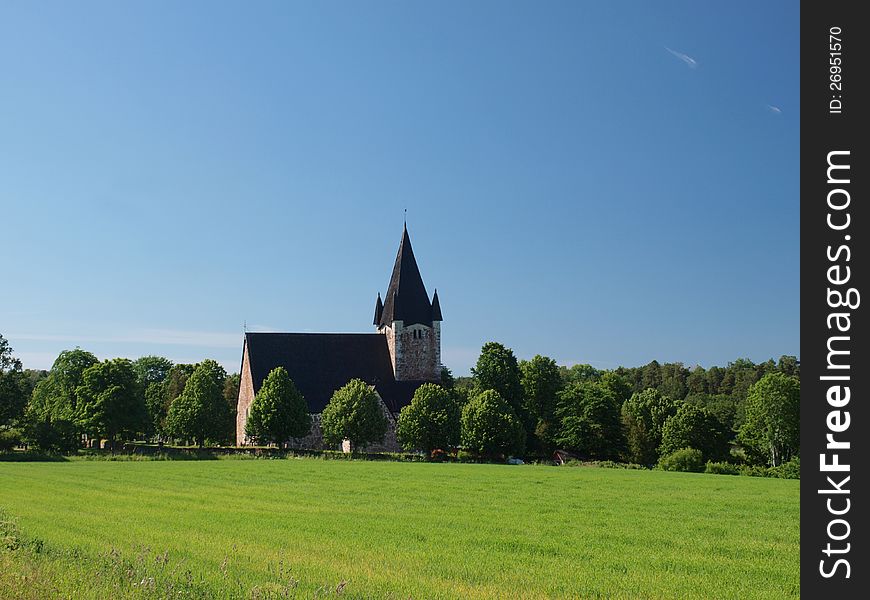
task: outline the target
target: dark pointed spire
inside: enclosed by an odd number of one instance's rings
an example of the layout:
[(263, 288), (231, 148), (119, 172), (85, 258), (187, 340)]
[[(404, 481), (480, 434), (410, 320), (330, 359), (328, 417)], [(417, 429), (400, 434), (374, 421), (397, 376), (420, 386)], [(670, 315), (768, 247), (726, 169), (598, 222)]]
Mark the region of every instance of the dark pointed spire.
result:
[(439, 298), (438, 299), (437, 289), (435, 289), (432, 301), (432, 321), (443, 321), (440, 305)]
[(402, 320), (406, 326), (417, 323), (432, 326), (432, 307), (416, 262), (407, 229), (406, 224), (403, 228), (403, 235), (392, 273), (380, 321), (380, 325), (390, 326), (394, 320)]
[(380, 323), (381, 317), (383, 310), (383, 304), (379, 293), (378, 293), (375, 310), (373, 324), (378, 326)]

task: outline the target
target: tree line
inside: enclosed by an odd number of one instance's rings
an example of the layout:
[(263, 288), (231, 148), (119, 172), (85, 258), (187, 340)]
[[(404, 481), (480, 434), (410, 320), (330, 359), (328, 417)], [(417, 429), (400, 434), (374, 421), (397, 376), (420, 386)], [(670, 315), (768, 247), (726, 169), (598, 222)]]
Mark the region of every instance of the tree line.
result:
[[(560, 366), (546, 355), (520, 361), (502, 343), (485, 343), (470, 377), (455, 378), (445, 367), (440, 385), (424, 384), (398, 416), (396, 436), (406, 450), (432, 453), (458, 450), (489, 459), (517, 456), (551, 457), (557, 448), (583, 459), (624, 461), (648, 466), (688, 449), (697, 460), (777, 466), (798, 456), (799, 362), (790, 355), (758, 364), (746, 359), (707, 369), (654, 361), (642, 367), (599, 370), (588, 365)], [(46, 450), (71, 451), (81, 446), (83, 439), (106, 439), (111, 447), (120, 438), (203, 445), (233, 443), (239, 375), (229, 375), (212, 359), (196, 364), (176, 364), (159, 356), (99, 361), (94, 355), (78, 348), (62, 352), (49, 371), (24, 371), (0, 335), (0, 436)], [(306, 437), (313, 426), (306, 403), (285, 370), (279, 366), (266, 377), (251, 406), (245, 433), (257, 443), (283, 445), (287, 440)], [(336, 391), (320, 418), (324, 443), (335, 446), (348, 439), (356, 449), (382, 441), (388, 426), (388, 418), (372, 387), (356, 379)]]
[(119, 358), (100, 361), (91, 353), (78, 348), (61, 352), (48, 371), (22, 370), (20, 361), (13, 358), (7, 341), (0, 334), (0, 435), (0, 449), (21, 443), (45, 451), (68, 452), (78, 449), (85, 443), (105, 440), (112, 449), (118, 440), (147, 440), (188, 443), (200, 445), (229, 443), (234, 437), (236, 404), (239, 381), (238, 375), (228, 375), (218, 363), (209, 359), (197, 364), (175, 364), (163, 357), (147, 356), (134, 360)]

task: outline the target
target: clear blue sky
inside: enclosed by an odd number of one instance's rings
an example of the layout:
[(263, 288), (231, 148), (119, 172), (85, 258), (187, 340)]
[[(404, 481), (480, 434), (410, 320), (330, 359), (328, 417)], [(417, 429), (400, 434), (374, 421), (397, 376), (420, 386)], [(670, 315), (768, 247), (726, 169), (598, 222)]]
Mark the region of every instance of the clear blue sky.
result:
[(544, 353), (565, 364), (584, 362), (603, 368), (667, 360), (709, 366), (744, 357), (759, 361), (799, 352), (799, 13), (797, 2), (123, 2), (4, 2), (0, 6), (0, 228), (5, 256), (0, 297), (0, 331), (29, 368), (48, 368), (59, 351), (79, 345), (103, 358), (160, 354), (185, 363), (211, 357), (237, 372), (243, 330), (369, 332), (376, 294), (385, 291), (401, 235), (403, 208), (427, 290), (438, 289), (443, 309), (443, 360), (458, 374), (468, 374), (484, 341), (500, 340), (523, 358)]

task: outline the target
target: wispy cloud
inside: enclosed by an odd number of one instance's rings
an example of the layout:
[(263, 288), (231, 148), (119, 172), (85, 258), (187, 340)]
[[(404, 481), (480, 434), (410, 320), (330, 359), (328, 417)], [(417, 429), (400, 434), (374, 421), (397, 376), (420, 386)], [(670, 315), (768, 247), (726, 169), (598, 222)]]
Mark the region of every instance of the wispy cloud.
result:
[(698, 67), (698, 63), (695, 59), (690, 56), (686, 54), (675, 51), (665, 46), (665, 49), (671, 54), (685, 63), (688, 67), (693, 69)]
[(782, 114), (782, 110), (778, 107), (773, 105), (767, 104), (767, 109), (771, 112), (775, 114)]
[(141, 329), (112, 335), (41, 334), (19, 333), (10, 333), (7, 337), (11, 340), (61, 342), (78, 344), (87, 343), (120, 343), (166, 345), (177, 345), (212, 348), (236, 348), (241, 346), (241, 333), (207, 332), (183, 330), (157, 329)]

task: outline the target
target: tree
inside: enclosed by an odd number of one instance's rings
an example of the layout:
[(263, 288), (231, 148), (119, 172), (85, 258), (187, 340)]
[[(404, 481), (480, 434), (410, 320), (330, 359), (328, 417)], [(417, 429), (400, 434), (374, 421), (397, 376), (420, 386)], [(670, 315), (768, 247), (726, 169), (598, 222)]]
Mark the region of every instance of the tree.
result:
[(226, 439), (234, 440), (236, 427), (238, 399), (239, 394), (241, 377), (237, 372), (227, 376), (224, 385), (223, 394), (229, 410), (229, 417), (228, 428), (226, 434)]
[(680, 363), (666, 363), (660, 367), (662, 380), (659, 390), (664, 394), (676, 400), (683, 400), (687, 392), (687, 379), (690, 372)]
[(0, 426), (8, 425), (16, 422), (23, 417), (28, 397), (28, 377), (22, 369), (21, 361), (13, 357), (11, 348), (4, 337), (0, 334)]
[(146, 417), (144, 402), (139, 390), (136, 374), (131, 361), (121, 358), (94, 364), (85, 370), (82, 375), (82, 384), (77, 389), (77, 407), (74, 421), (83, 431), (106, 437), (113, 451), (116, 437), (123, 433), (132, 433), (142, 426)]
[(659, 449), (660, 455), (664, 456), (685, 448), (692, 448), (700, 451), (705, 461), (709, 460), (716, 461), (726, 460), (729, 456), (728, 437), (725, 427), (710, 413), (705, 409), (690, 403), (681, 403), (676, 413), (667, 419), (662, 428), (662, 440)]
[(657, 360), (653, 360), (643, 367), (641, 381), (643, 389), (653, 388), (658, 390), (662, 384), (662, 376), (661, 367)]
[(624, 448), (625, 444), (620, 421), (620, 408), (612, 391), (607, 387), (598, 382), (581, 382), (569, 385), (560, 394), (556, 414), (560, 421), (559, 431), (555, 440), (560, 446), (586, 456), (602, 459), (618, 459)]
[(53, 421), (74, 421), (77, 414), (77, 388), (83, 384), (83, 375), (86, 369), (99, 362), (97, 358), (91, 353), (77, 348), (72, 350), (62, 351), (54, 362), (48, 376), (37, 384), (32, 396), (32, 406), (34, 413), (41, 418)]
[(458, 446), (460, 439), (460, 408), (449, 391), (436, 384), (426, 383), (417, 388), (410, 404), (402, 409), (397, 424), (397, 436), (399, 441), (406, 450), (421, 449), (429, 456), (434, 449), (446, 449)]
[(132, 364), (138, 380), (143, 390), (153, 383), (161, 383), (165, 380), (173, 366), (172, 361), (163, 357), (151, 355), (137, 358)]
[(730, 432), (734, 432), (738, 405), (736, 401), (732, 395), (718, 394), (713, 395), (702, 393), (700, 394), (691, 394), (687, 396), (685, 401), (705, 409), (710, 413)]
[(602, 372), (588, 364), (574, 364), (569, 368), (563, 366), (559, 368), (564, 385), (575, 383), (590, 381), (596, 381), (601, 377)]
[(523, 389), (526, 409), (534, 420), (553, 421), (557, 395), (562, 385), (560, 370), (554, 359), (536, 354), (530, 361), (520, 361), (519, 366), (521, 374), (521, 384)]
[(599, 381), (614, 394), (617, 404), (621, 405), (631, 397), (633, 389), (631, 384), (626, 378), (615, 371), (606, 371), (601, 376)]
[(750, 388), (746, 401), (745, 420), (738, 433), (738, 439), (751, 455), (760, 460), (764, 460), (774, 467), (786, 462), (799, 453), (800, 383), (797, 378), (778, 372), (773, 372), (766, 375)]
[(321, 425), (324, 442), (336, 446), (346, 439), (350, 441), (353, 448), (363, 448), (373, 443), (382, 441), (387, 430), (388, 424), (382, 405), (375, 391), (366, 383), (358, 379), (351, 379), (346, 385), (335, 391), (330, 401), (321, 414)]
[(163, 357), (150, 355), (136, 359), (132, 364), (137, 377), (140, 393), (146, 407), (147, 417), (142, 430), (149, 438), (160, 431), (160, 427), (165, 416), (165, 410), (162, 399), (162, 386), (173, 366), (172, 361)]
[(174, 400), (169, 408), (166, 419), (166, 427), (170, 435), (178, 438), (195, 440), (200, 449), (205, 445), (206, 440), (220, 441), (224, 438), (229, 412), (223, 396), (223, 387), (226, 376), (225, 370), (215, 361), (208, 359), (197, 365), (184, 386), (183, 392)]
[(795, 356), (788, 355), (784, 355), (780, 357), (776, 368), (785, 375), (797, 377), (799, 380), (800, 372), (800, 365)]
[(696, 366), (690, 373), (687, 378), (686, 385), (688, 394), (707, 394), (711, 393), (708, 386), (707, 372), (702, 366)]
[(246, 435), (262, 442), (274, 442), (280, 447), (291, 438), (300, 438), (309, 434), (311, 427), (311, 419), (306, 402), (284, 367), (276, 367), (266, 377), (252, 403), (246, 426)]
[(148, 414), (154, 430), (159, 437), (164, 437), (168, 434), (166, 420), (169, 408), (172, 404), (182, 393), (189, 378), (195, 370), (196, 365), (188, 364), (177, 364), (171, 367), (163, 381), (159, 383), (154, 382), (148, 385), (145, 390), (145, 400)]
[(475, 392), (479, 393), (488, 390), (494, 390), (510, 405), (526, 431), (533, 430), (535, 425), (531, 416), (526, 409), (523, 399), (523, 389), (521, 381), (521, 375), (517, 360), (512, 350), (497, 342), (487, 342), (482, 348), (481, 353), (475, 366), (471, 370), (475, 380)]
[(527, 430), (527, 447), (534, 449), (536, 452), (545, 453), (552, 449), (552, 435), (555, 429), (555, 407), (558, 393), (562, 387), (563, 381), (560, 368), (552, 358), (537, 355), (529, 361), (520, 361), (521, 382), (524, 394), (524, 406), (529, 415), (529, 420), (535, 424), (533, 430)]
[(643, 391), (634, 393), (621, 407), (621, 419), (624, 426), (628, 450), (628, 458), (632, 462), (644, 465), (650, 465), (655, 464), (659, 457), (659, 448), (662, 437), (662, 429), (666, 420), (678, 411), (679, 403), (662, 394), (657, 390), (651, 388)]
[(494, 458), (512, 454), (523, 454), (525, 442), (525, 432), (511, 405), (503, 399), (497, 391), (491, 389), (482, 392), (471, 398), (462, 411), (461, 420), (461, 442), (466, 449), (479, 455)]
[(442, 364), (440, 372), (441, 381), (440, 386), (447, 390), (451, 390), (456, 386), (456, 381), (450, 369)]

